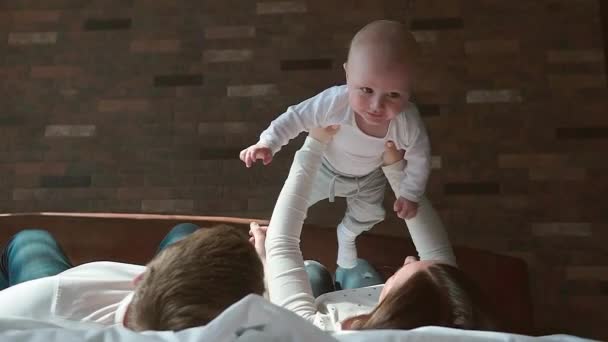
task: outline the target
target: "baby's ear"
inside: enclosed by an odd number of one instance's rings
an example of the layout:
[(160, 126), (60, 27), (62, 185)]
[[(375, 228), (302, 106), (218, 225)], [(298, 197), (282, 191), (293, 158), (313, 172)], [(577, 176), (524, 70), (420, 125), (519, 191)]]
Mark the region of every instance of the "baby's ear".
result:
[(347, 81), (348, 79), (347, 64), (347, 63), (346, 61), (343, 65), (343, 69), (344, 69), (346, 76)]

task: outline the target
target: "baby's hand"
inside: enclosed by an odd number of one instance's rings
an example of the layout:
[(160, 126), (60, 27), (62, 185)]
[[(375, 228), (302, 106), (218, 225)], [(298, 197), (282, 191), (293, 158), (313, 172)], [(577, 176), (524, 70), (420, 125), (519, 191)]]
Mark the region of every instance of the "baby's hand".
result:
[(403, 159), (405, 151), (403, 150), (398, 150), (395, 143), (392, 141), (387, 141), (385, 144), (385, 150), (383, 154), (383, 165), (386, 166), (391, 165), (398, 162)]
[(240, 152), (240, 158), (245, 164), (247, 168), (251, 167), (255, 163), (257, 159), (261, 159), (264, 165), (267, 165), (271, 163), (273, 157), (272, 152), (270, 148), (260, 143), (251, 146), (245, 149)]
[(309, 133), (309, 136), (325, 144), (329, 142), (337, 132), (341, 126), (337, 125), (332, 125), (324, 128), (320, 127), (316, 128), (312, 128)]
[(410, 219), (416, 216), (418, 207), (418, 203), (409, 200), (402, 197), (399, 197), (395, 202), (393, 208), (397, 215), (399, 217), (403, 219)]

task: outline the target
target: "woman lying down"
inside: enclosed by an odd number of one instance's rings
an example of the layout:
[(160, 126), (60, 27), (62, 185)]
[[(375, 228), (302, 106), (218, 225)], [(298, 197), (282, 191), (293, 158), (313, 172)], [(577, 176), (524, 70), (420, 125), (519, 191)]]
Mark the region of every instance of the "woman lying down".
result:
[[(487, 314), (478, 288), (457, 268), (449, 241), (438, 217), (424, 214), (425, 206), (430, 206), (427, 201), (422, 201), (417, 217), (406, 222), (422, 260), (418, 261), (413, 257), (407, 257), (402, 267), (383, 284), (371, 266), (362, 259), (351, 274), (336, 274), (342, 290), (326, 293), (316, 298), (313, 294), (318, 295), (329, 290), (320, 290), (328, 280), (323, 278), (324, 269), (315, 264), (306, 266), (299, 246), (302, 227), (306, 214), (312, 182), (320, 166), (323, 150), (338, 128), (329, 127), (325, 129), (313, 129), (300, 150), (296, 153), (291, 170), (277, 201), (266, 235), (266, 267), (269, 297), (272, 302), (292, 311), (326, 331), (337, 331), (351, 329), (410, 329), (429, 325), (468, 329), (491, 330), (493, 326)], [(384, 171), (393, 189), (400, 183), (404, 166), (402, 156), (388, 143), (384, 158)], [(253, 237), (263, 237), (263, 228), (253, 225)]]

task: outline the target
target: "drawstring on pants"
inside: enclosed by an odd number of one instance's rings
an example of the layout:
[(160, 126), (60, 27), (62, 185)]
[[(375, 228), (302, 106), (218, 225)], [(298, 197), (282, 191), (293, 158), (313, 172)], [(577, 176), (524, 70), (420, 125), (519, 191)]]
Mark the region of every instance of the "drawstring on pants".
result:
[[(328, 200), (333, 203), (335, 200), (335, 184), (337, 179), (341, 177), (340, 175), (335, 174), (331, 179), (329, 183), (328, 196)], [(354, 195), (357, 196), (360, 192), (360, 183), (359, 178), (361, 177), (352, 177), (356, 180), (357, 188), (357, 193)]]

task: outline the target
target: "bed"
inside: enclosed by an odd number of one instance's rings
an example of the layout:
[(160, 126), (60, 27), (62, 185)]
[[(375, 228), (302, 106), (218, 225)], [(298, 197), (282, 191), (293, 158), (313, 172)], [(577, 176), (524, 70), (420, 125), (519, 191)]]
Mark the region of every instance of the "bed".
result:
[[(221, 223), (248, 229), (248, 223), (254, 220), (263, 224), (266, 221), (244, 218), (221, 217), (104, 213), (14, 213), (0, 215), (0, 244), (5, 243), (11, 235), (24, 228), (43, 228), (48, 230), (55, 236), (74, 263), (78, 264), (91, 261), (106, 260), (143, 264), (151, 258), (160, 240), (173, 225), (184, 222), (191, 222), (204, 227)], [(513, 334), (534, 335), (533, 313), (529, 289), (529, 281), (526, 264), (523, 260), (476, 249), (456, 246), (455, 251), (460, 267), (479, 283), (495, 308), (497, 317), (502, 324), (501, 331)], [(387, 278), (402, 264), (404, 256), (415, 255), (415, 248), (404, 232), (404, 238), (385, 237), (366, 234), (358, 240), (359, 255), (370, 261)], [(305, 225), (302, 236), (302, 248), (305, 258), (318, 260), (330, 268), (334, 267), (336, 248), (335, 230), (330, 227), (324, 227)], [(403, 336), (418, 341), (416, 333), (395, 332), (399, 342)], [(423, 330), (424, 334), (454, 334), (440, 329)], [(110, 329), (103, 334), (119, 334), (120, 329), (114, 330)], [(507, 337), (501, 335), (498, 340)], [(134, 243), (139, 247), (133, 248)]]

